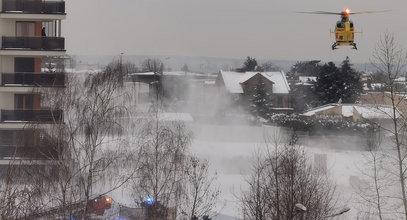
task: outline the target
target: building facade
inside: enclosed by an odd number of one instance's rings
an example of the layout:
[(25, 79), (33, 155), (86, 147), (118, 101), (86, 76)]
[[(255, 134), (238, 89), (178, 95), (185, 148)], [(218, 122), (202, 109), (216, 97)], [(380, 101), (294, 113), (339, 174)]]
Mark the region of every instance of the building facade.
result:
[(239, 103), (244, 106), (250, 106), (252, 103), (254, 89), (260, 82), (264, 83), (264, 90), (271, 95), (272, 108), (274, 112), (292, 112), (293, 110), (291, 105), (290, 96), (290, 88), (284, 72), (240, 72), (220, 71), (215, 83), (218, 88), (220, 88), (221, 92), (231, 96), (235, 100)]
[[(44, 144), (44, 138), (41, 130), (54, 123), (63, 123), (63, 110), (53, 110), (42, 106), (41, 88), (63, 88), (65, 84), (65, 75), (62, 68), (55, 70), (55, 63), (63, 59), (65, 55), (65, 39), (61, 36), (62, 22), (66, 17), (64, 1), (25, 0), (0, 0), (0, 33), (1, 37), (0, 60), (0, 175), (4, 175), (10, 166), (47, 166), (54, 157), (55, 152)], [(30, 126), (34, 124), (39, 126)]]

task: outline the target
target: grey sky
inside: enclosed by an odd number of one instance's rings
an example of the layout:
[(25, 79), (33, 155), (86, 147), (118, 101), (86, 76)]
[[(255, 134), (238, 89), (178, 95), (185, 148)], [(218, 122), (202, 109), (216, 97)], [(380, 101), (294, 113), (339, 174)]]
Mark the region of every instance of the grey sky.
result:
[[(325, 0), (66, 0), (68, 16), (63, 28), (64, 35), (67, 39), (68, 54), (103, 55), (117, 55), (122, 52), (128, 55), (161, 55), (204, 56), (234, 58), (243, 58), (248, 55), (261, 59), (304, 60), (317, 59), (339, 61), (348, 56), (355, 62), (368, 62), (374, 48), (383, 33), (387, 30), (393, 33), (398, 43), (407, 48), (407, 0), (345, 0), (341, 1)], [(333, 29), (340, 16), (299, 14), (293, 11), (305, 11), (322, 10), (338, 12), (348, 7), (354, 12), (366, 10), (393, 10), (386, 13), (352, 16), (355, 26), (359, 30), (363, 29), (363, 35), (355, 37), (359, 50), (355, 51), (347, 47), (334, 51), (330, 49), (334, 39), (329, 34), (329, 29)]]

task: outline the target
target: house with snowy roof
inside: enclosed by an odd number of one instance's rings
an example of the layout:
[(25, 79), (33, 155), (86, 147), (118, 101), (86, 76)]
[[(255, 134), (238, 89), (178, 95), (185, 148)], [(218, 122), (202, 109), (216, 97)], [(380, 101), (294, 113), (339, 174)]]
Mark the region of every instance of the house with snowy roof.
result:
[(382, 105), (387, 105), (391, 106), (392, 104), (392, 97), (394, 100), (394, 102), (397, 106), (398, 110), (403, 113), (404, 118), (407, 114), (407, 95), (403, 93), (394, 93), (393, 95), (389, 92), (367, 92), (369, 93), (361, 94), (361, 95), (359, 99), (359, 102), (363, 104)]
[(271, 95), (272, 105), (274, 110), (278, 112), (288, 112), (292, 111), (289, 93), (290, 93), (290, 88), (285, 74), (283, 71), (279, 72), (242, 72), (224, 71), (220, 71), (216, 80), (215, 85), (222, 91), (227, 94), (228, 94), (246, 106), (250, 106), (253, 95), (254, 89), (259, 82), (259, 81), (263, 82), (265, 86), (265, 90)]
[[(392, 120), (393, 116), (393, 110), (391, 106), (387, 105), (378, 105), (356, 104), (342, 104), (332, 103), (334, 104), (329, 104), (318, 107), (305, 112), (300, 116), (314, 118), (338, 117), (348, 121), (357, 122), (369, 122), (380, 123), (383, 125), (385, 125)], [(395, 117), (397, 118), (402, 117), (402, 113), (397, 110)]]

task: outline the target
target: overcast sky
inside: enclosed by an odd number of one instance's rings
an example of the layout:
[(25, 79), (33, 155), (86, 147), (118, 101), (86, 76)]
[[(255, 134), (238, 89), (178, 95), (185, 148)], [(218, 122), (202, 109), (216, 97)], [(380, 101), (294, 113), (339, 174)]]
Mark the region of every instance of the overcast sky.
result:
[[(379, 40), (381, 35), (387, 30), (395, 35), (396, 40), (407, 49), (407, 0), (288, 0), (66, 0), (67, 18), (64, 22), (63, 33), (66, 38), (68, 54), (81, 55), (117, 55), (121, 53), (128, 55), (160, 55), (203, 56), (233, 58), (243, 58), (249, 55), (260, 59), (301, 60), (320, 59), (324, 61), (339, 61), (348, 56), (355, 62), (369, 62), (373, 49)], [(348, 7), (352, 12), (367, 10), (393, 10), (386, 13), (350, 16), (358, 30), (363, 29), (363, 35), (355, 37), (359, 50), (352, 50), (348, 47), (342, 47), (338, 50), (332, 51), (331, 46), (334, 40), (329, 33), (334, 26), (339, 17), (334, 15), (314, 15), (293, 13), (297, 11), (310, 11), (319, 10), (339, 12)]]

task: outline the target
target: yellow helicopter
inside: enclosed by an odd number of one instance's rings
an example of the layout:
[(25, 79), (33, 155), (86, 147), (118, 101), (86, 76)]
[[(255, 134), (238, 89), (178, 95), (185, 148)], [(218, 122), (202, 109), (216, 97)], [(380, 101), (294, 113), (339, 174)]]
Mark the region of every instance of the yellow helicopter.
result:
[(356, 32), (354, 27), (354, 23), (349, 19), (350, 15), (357, 14), (365, 14), (376, 13), (385, 12), (389, 10), (383, 11), (369, 11), (355, 12), (351, 12), (349, 8), (347, 8), (343, 11), (338, 13), (336, 12), (317, 11), (313, 12), (297, 12), (299, 13), (316, 14), (339, 15), (341, 16), (341, 20), (337, 21), (334, 32), (330, 31), (330, 33), (335, 34), (335, 41), (332, 46), (332, 50), (338, 49), (337, 48), (337, 46), (353, 46), (352, 49), (357, 49), (356, 43), (354, 41), (354, 34), (357, 33), (363, 33), (361, 32)]

